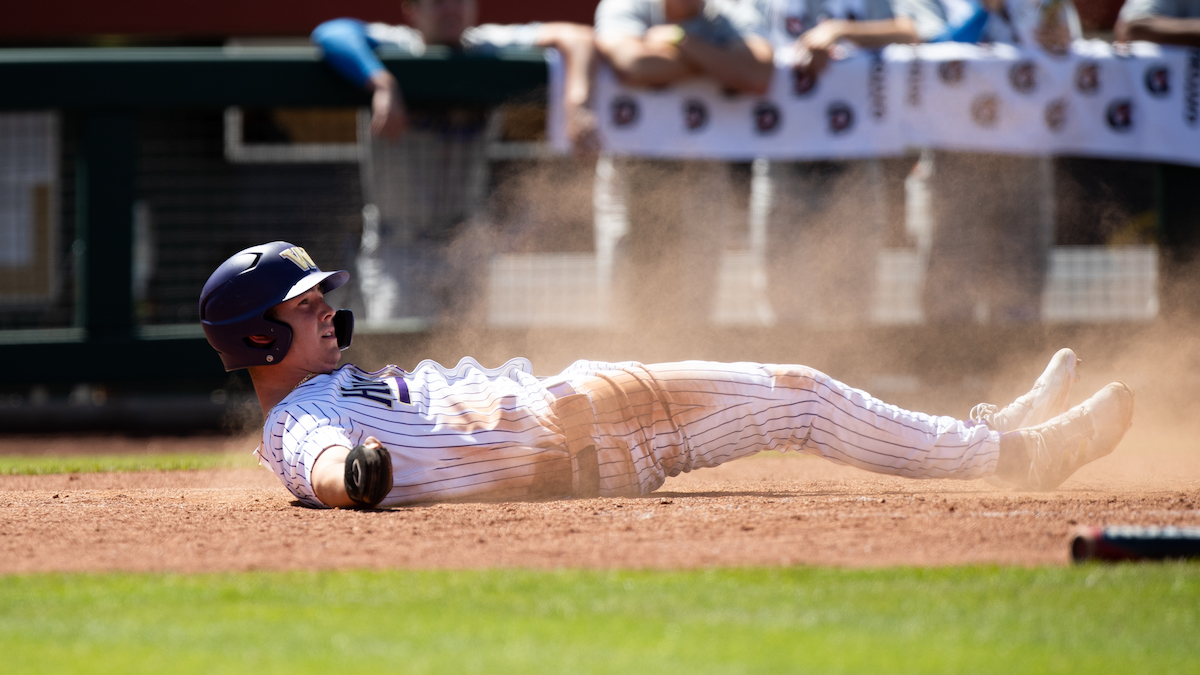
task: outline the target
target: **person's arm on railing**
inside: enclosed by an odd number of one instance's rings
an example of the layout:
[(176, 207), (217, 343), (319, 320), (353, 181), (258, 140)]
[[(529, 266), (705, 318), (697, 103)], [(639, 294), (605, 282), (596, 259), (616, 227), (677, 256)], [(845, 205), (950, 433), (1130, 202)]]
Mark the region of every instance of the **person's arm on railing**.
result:
[(1200, 18), (1178, 18), (1163, 16), (1150, 16), (1127, 21), (1118, 21), (1114, 30), (1116, 39), (1120, 41), (1143, 40), (1157, 43), (1195, 47), (1200, 46)]
[(662, 41), (651, 43), (638, 36), (623, 35), (614, 37), (597, 37), (597, 49), (608, 61), (619, 79), (627, 85), (654, 87), (667, 85), (696, 75), (696, 71), (684, 60), (678, 48), (672, 43)]
[(826, 68), (834, 45), (842, 39), (863, 47), (881, 47), (895, 43), (917, 43), (922, 41), (912, 20), (906, 17), (899, 17), (891, 19), (854, 21), (834, 19), (823, 21), (799, 37), (796, 44), (798, 66), (805, 68), (814, 74), (818, 74)]
[(563, 57), (565, 72), (564, 101), (568, 137), (578, 152), (587, 153), (595, 152), (598, 148), (595, 119), (589, 107), (595, 64), (595, 46), (591, 27), (578, 24), (555, 22), (540, 24), (535, 46), (557, 49)]
[(327, 63), (350, 81), (372, 93), (371, 135), (392, 138), (398, 138), (406, 128), (407, 117), (402, 95), (395, 79), (374, 53), (373, 48), (378, 45), (370, 38), (362, 21), (342, 18), (322, 23), (312, 33), (311, 40), (320, 48)]
[[(763, 94), (767, 92), (773, 71), (773, 49), (766, 40), (756, 35), (748, 35), (741, 39), (733, 40), (723, 45), (718, 45), (703, 39), (685, 35), (674, 43), (683, 58), (726, 88), (741, 92)], [(658, 31), (646, 34), (648, 40)]]
[(1114, 29), (1115, 36), (1118, 41), (1140, 40), (1166, 44), (1188, 46), (1200, 46), (1200, 18), (1188, 17), (1179, 3), (1169, 2), (1162, 0), (1127, 0), (1122, 7)]

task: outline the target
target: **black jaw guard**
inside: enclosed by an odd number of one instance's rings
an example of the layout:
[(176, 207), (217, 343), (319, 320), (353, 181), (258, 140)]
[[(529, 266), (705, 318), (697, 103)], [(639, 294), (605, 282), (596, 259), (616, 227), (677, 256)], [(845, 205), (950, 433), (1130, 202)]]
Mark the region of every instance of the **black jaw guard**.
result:
[(354, 326), (354, 320), (352, 311), (343, 309), (335, 312), (333, 319), (333, 323), (338, 346), (340, 351), (344, 351), (350, 347), (352, 341)]
[(346, 459), (344, 480), (347, 494), (357, 507), (373, 508), (385, 498), (392, 486), (392, 468), (390, 454), (384, 447), (368, 448), (361, 444), (353, 448)]

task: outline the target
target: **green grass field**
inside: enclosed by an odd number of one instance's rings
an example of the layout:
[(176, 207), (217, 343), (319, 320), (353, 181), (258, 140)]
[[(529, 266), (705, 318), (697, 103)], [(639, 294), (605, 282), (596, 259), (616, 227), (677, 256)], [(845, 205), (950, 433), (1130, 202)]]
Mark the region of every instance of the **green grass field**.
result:
[(45, 575), (0, 577), (0, 658), (5, 672), (167, 673), (466, 672), (630, 673), (763, 672), (876, 673), (1173, 673), (1200, 672), (1200, 564), (1153, 564), (1064, 568), (822, 569), (747, 569), (677, 572), (532, 571), (256, 573), (213, 575)]
[(235, 453), (184, 453), (132, 454), (105, 456), (78, 455), (74, 456), (0, 456), (0, 475), (37, 475), (71, 473), (119, 472), (144, 471), (171, 471), (222, 468), (251, 468), (257, 465), (255, 457), (249, 452)]

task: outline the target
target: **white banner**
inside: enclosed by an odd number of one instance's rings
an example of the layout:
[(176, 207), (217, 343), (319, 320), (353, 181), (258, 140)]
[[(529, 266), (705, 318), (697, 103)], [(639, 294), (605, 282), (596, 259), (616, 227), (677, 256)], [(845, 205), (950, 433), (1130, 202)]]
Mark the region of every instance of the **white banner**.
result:
[(895, 44), (881, 51), (860, 50), (834, 62), (818, 80), (801, 77), (787, 64), (779, 64), (767, 96), (732, 95), (701, 79), (659, 90), (624, 88), (606, 66), (598, 71), (594, 98), (603, 146), (613, 154), (668, 158), (773, 159), (816, 160), (902, 154), (907, 147), (1011, 153), (1088, 155), (1141, 160), (1158, 160), (1200, 165), (1200, 50), (1135, 43), (1119, 48), (1101, 41), (1079, 41), (1065, 57), (1003, 45), (986, 46), (952, 43), (912, 46)]

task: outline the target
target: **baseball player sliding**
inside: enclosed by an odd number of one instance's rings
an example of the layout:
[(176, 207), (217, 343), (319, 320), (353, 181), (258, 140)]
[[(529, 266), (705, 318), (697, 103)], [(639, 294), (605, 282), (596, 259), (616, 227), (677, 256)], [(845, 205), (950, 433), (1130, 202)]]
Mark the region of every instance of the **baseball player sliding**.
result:
[(347, 271), (322, 272), (303, 249), (282, 241), (244, 249), (220, 265), (203, 288), (199, 306), (204, 332), (228, 369), (248, 368), (266, 420), (259, 455), (303, 504), (320, 507), (375, 507), (439, 501), (514, 500), (577, 496), (630, 496), (652, 492), (670, 476), (771, 450), (797, 450), (870, 471), (914, 478), (996, 479), (1027, 489), (1053, 489), (1083, 465), (1111, 453), (1132, 422), (1133, 394), (1123, 383), (1113, 383), (1068, 412), (1065, 404), (1075, 376), (1076, 356), (1068, 348), (1058, 352), (1029, 392), (1005, 407), (977, 405), (968, 421), (901, 410), (805, 366), (691, 361), (663, 364), (576, 362), (557, 376), (539, 380), (523, 358), (489, 370), (468, 357), (451, 370), (427, 360), (408, 373), (393, 365), (372, 373), (338, 362), (354, 331), (351, 313), (328, 306), (323, 294), (348, 282)]

